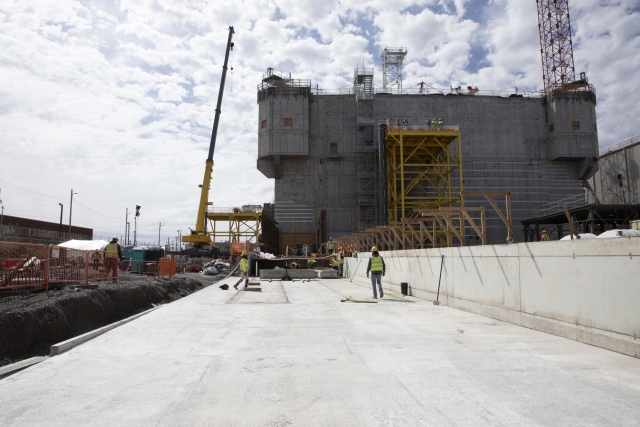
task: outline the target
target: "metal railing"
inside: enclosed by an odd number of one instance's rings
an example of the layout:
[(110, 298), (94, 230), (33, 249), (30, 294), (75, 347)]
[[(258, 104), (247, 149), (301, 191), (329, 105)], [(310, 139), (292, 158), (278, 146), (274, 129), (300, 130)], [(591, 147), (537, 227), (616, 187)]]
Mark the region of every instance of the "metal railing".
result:
[(63, 241), (75, 239), (76, 240), (87, 240), (90, 236), (73, 233), (62, 232), (25, 227), (10, 225), (0, 225), (0, 236), (8, 236), (18, 238), (22, 237), (26, 238), (47, 240), (52, 241)]
[(245, 205), (241, 207), (208, 207), (207, 212), (212, 213), (257, 213), (262, 212), (263, 206), (261, 205)]
[[(545, 204), (532, 209), (529, 214), (529, 218), (535, 218), (562, 212), (566, 203), (568, 209), (572, 209), (594, 204), (602, 204), (602, 201), (598, 200), (590, 191), (585, 193), (551, 202)], [(632, 205), (640, 204), (640, 191), (629, 193), (622, 193), (613, 197), (610, 195), (605, 195), (607, 204)]]
[(601, 149), (599, 153), (600, 157), (602, 157), (606, 155), (623, 149), (630, 146), (640, 143), (640, 135), (635, 137), (624, 141), (606, 148)]
[(444, 124), (440, 125), (438, 124), (434, 125), (425, 123), (424, 124), (410, 123), (408, 124), (390, 124), (389, 127), (390, 130), (417, 130), (440, 131), (459, 131), (459, 125), (455, 124)]
[[(445, 95), (468, 96), (488, 96), (508, 98), (518, 97), (531, 98), (542, 98), (545, 94), (541, 91), (532, 92), (526, 91), (508, 91), (486, 90), (473, 90), (453, 88), (445, 89), (423, 88), (409, 88), (404, 90), (399, 94), (420, 95)], [(334, 89), (325, 89), (317, 87), (311, 87), (311, 93), (315, 95), (353, 95), (356, 93), (353, 87)], [(373, 94), (376, 94), (393, 95), (382, 88), (373, 88)]]

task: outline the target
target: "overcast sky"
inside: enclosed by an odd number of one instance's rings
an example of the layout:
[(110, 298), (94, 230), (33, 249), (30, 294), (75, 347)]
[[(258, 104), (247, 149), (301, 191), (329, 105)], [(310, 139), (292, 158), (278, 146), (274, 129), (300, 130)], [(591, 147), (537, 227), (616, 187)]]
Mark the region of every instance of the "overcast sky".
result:
[[(273, 67), (328, 90), (350, 85), (355, 63), (376, 66), (375, 83), (381, 84), (380, 47), (406, 46), (409, 52), (405, 61), (404, 86), (409, 87), (423, 80), (436, 88), (472, 84), (484, 90), (537, 90), (543, 87), (535, 0), (356, 0), (225, 0), (209, 1), (151, 0), (91, 1), (3, 0), (0, 4), (0, 192), (6, 214), (58, 222), (59, 202), (64, 204), (64, 223), (68, 223), (69, 191), (74, 188), (73, 224), (94, 228), (96, 237), (124, 234), (125, 208), (142, 205), (139, 232), (145, 241), (157, 240), (158, 223), (163, 222), (162, 241), (194, 226), (220, 78), (229, 25), (235, 26), (234, 47), (222, 110), (210, 199), (217, 208), (272, 202), (273, 182), (256, 170), (257, 128), (256, 86), (267, 67)], [(574, 0), (570, 2), (576, 72), (585, 71), (597, 89), (600, 148), (640, 135), (640, 0)]]

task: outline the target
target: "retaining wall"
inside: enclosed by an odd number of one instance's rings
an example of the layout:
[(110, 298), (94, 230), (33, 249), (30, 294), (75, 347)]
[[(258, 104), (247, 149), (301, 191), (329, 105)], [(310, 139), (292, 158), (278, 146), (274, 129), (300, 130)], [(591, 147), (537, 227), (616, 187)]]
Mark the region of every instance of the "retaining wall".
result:
[[(619, 238), (572, 241), (561, 241), (382, 252), (388, 270), (383, 280), (383, 287), (399, 292), (401, 282), (408, 282), (412, 296), (430, 300), (436, 299), (443, 254), (442, 273), (439, 300), (441, 304), (469, 311), (530, 328), (580, 341), (637, 357), (640, 351), (640, 238)], [(345, 275), (362, 284), (371, 284), (365, 275), (369, 254), (363, 253), (357, 258), (347, 258), (345, 264)]]

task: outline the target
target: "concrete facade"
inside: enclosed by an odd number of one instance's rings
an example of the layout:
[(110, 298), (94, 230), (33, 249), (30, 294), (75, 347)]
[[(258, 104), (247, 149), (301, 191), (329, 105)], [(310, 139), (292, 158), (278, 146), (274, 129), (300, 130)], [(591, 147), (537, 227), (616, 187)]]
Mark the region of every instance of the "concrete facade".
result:
[[(640, 238), (602, 239), (524, 243), (516, 244), (383, 252), (387, 270), (383, 280), (384, 287), (399, 292), (402, 281), (409, 284), (412, 295), (429, 300), (436, 300), (440, 282), (439, 301), (443, 304), (605, 348), (636, 357), (640, 354), (640, 289), (637, 282), (640, 275)], [(370, 287), (370, 281), (365, 275), (369, 254), (360, 252), (357, 258), (346, 258), (345, 271), (349, 278)]]
[[(410, 123), (424, 123), (427, 118), (440, 117), (448, 124), (458, 124), (462, 135), (464, 190), (510, 191), (512, 195), (513, 221), (516, 228), (520, 220), (528, 218), (532, 209), (543, 204), (582, 193), (582, 179), (589, 179), (597, 169), (598, 147), (594, 95), (587, 93), (542, 98), (515, 96), (469, 96), (452, 94), (406, 95), (376, 94), (373, 98), (373, 122), (377, 124), (407, 118)], [(257, 167), (265, 176), (275, 179), (275, 210), (293, 208), (304, 209), (313, 214), (313, 221), (280, 222), (280, 233), (315, 233), (320, 210), (326, 210), (329, 236), (334, 237), (358, 231), (358, 201), (355, 194), (359, 175), (356, 145), (357, 124), (356, 99), (354, 94), (330, 95), (314, 94), (310, 87), (304, 91), (259, 93), (259, 146)], [(465, 205), (484, 206), (488, 211), (488, 243), (503, 243), (506, 237), (506, 229), (484, 198), (470, 197), (465, 200)], [(379, 137), (375, 131), (374, 145), (379, 145)], [(478, 240), (470, 237), (467, 244), (476, 244)]]
[(615, 204), (619, 205), (640, 203), (639, 197), (640, 185), (640, 136), (631, 139), (604, 150), (600, 153), (599, 170), (590, 181), (599, 201), (605, 204)]

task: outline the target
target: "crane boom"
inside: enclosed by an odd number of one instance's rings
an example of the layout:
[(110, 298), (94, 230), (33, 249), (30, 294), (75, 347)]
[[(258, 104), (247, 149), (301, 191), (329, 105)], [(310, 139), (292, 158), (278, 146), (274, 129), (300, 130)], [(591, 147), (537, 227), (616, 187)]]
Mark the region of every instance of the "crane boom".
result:
[(232, 37), (234, 33), (234, 28), (230, 25), (229, 30), (228, 41), (224, 60), (223, 69), (215, 114), (208, 155), (205, 166), (205, 171), (202, 185), (201, 186), (201, 195), (195, 229), (192, 229), (190, 234), (182, 237), (182, 242), (191, 243), (197, 247), (204, 245), (212, 245), (212, 242), (206, 230), (206, 222), (207, 206), (211, 205), (208, 200), (213, 166), (213, 157), (218, 129), (227, 70), (229, 55), (233, 48)]

